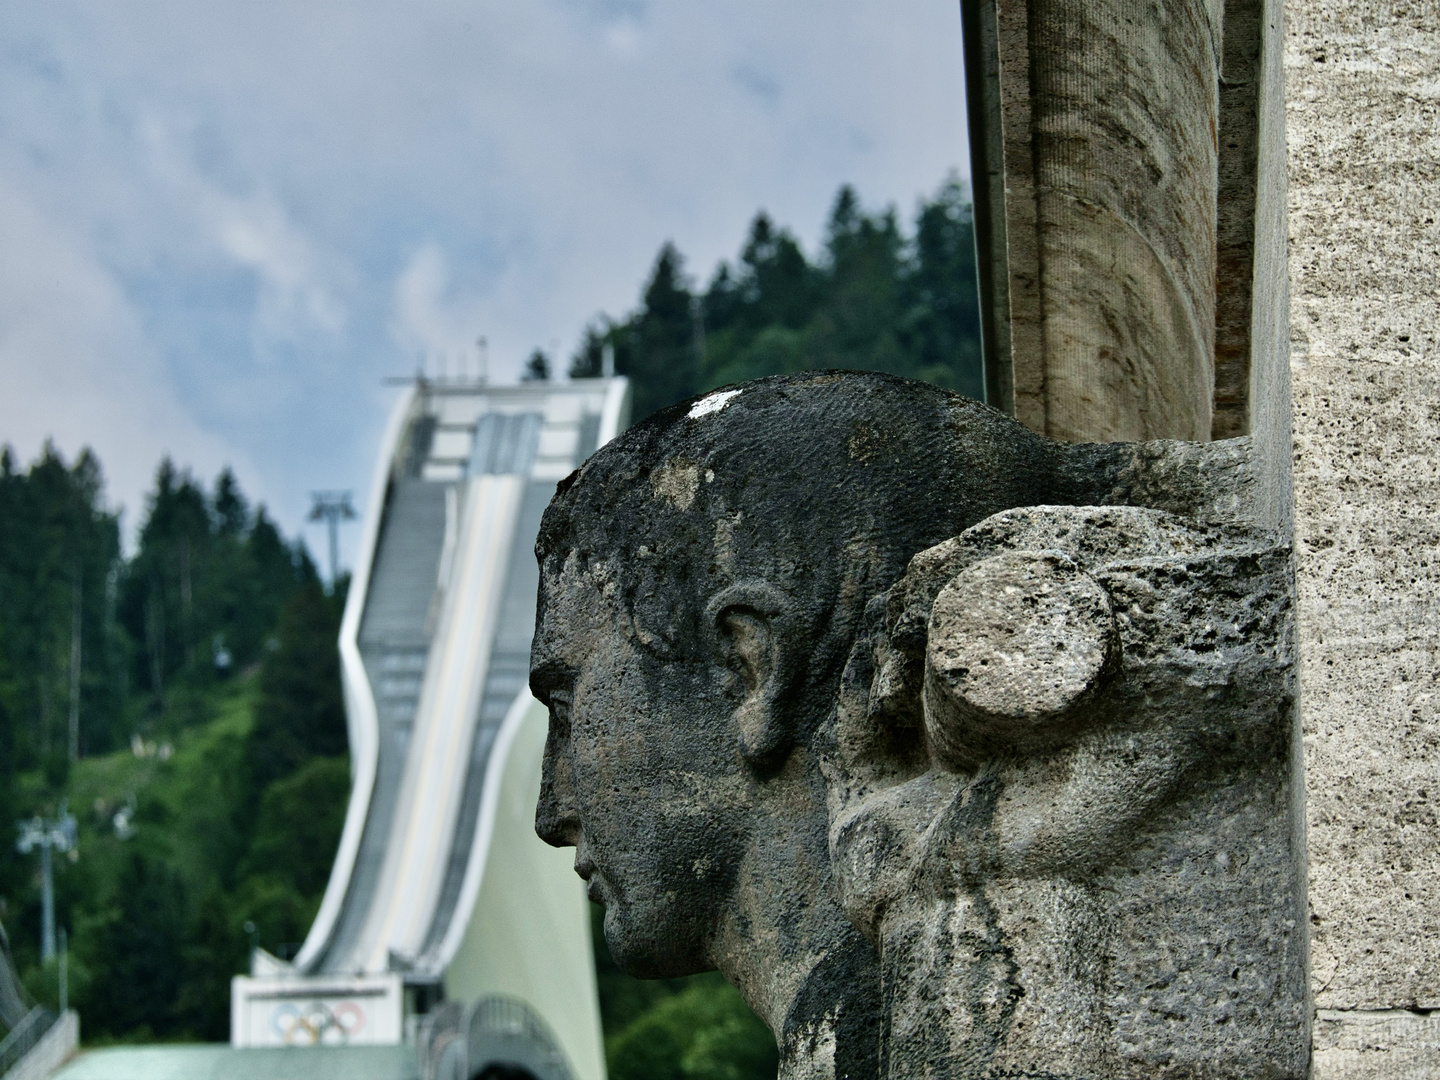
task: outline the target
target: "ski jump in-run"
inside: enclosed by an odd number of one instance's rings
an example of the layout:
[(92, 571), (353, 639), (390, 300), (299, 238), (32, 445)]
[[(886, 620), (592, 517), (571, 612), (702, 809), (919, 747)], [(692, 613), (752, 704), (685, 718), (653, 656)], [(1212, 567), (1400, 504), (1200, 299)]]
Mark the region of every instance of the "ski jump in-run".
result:
[[(340, 845), (321, 907), (303, 946), (290, 964), (257, 950), (250, 977), (236, 977), (232, 995), (232, 1042), (236, 1045), (399, 1042), (409, 1029), (424, 1058), (448, 1039), (474, 1055), (486, 1040), (476, 1027), (496, 1023), (535, 1075), (604, 1080), (587, 902), (568, 853), (547, 848), (532, 832), (547, 714), (526, 689), (538, 578), (533, 549), (542, 513), (560, 481), (628, 423), (629, 387), (623, 376), (494, 386), (478, 381), (416, 379), (408, 384), (390, 420), (372, 486), (339, 638), (354, 782)], [(516, 1040), (535, 1042), (529, 1058)]]

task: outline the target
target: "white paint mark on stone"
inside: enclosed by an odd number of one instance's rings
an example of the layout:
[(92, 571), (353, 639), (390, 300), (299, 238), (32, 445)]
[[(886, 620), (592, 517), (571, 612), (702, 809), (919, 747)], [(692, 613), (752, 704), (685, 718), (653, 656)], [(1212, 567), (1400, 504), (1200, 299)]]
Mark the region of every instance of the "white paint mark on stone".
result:
[(720, 411), (734, 398), (744, 392), (737, 389), (717, 392), (709, 395), (695, 404), (687, 414), (687, 418), (696, 419)]

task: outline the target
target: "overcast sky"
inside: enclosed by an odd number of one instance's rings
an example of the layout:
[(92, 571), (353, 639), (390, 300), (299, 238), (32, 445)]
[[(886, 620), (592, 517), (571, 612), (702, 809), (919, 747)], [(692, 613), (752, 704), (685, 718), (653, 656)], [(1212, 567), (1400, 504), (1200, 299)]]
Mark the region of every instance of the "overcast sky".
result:
[[(535, 346), (568, 358), (585, 323), (598, 313), (628, 311), (661, 242), (673, 239), (703, 281), (720, 258), (733, 258), (758, 207), (795, 229), (812, 252), (837, 186), (853, 182), (868, 206), (894, 202), (904, 216), (952, 170), (966, 173), (958, 0), (505, 0), (473, 2), (19, 2), (7, 0), (0, 24), (0, 437), (27, 463), (50, 436), (68, 459), (89, 444), (104, 463), (110, 497), (133, 532), (158, 460), (167, 453), (208, 481), (227, 463), (293, 534), (315, 488), (353, 488), (363, 499), (392, 390), (381, 379), (473, 353), (477, 336), (489, 338), (492, 377), (512, 381)], [(311, 551), (324, 552), (323, 537), (310, 529)]]

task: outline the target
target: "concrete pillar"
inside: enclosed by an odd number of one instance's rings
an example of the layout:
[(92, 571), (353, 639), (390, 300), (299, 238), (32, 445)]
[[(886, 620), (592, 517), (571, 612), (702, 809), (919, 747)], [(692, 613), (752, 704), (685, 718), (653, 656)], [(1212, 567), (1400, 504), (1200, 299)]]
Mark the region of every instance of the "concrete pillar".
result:
[[(1035, 429), (1066, 438), (1249, 437), (1261, 522), (1295, 534), (1301, 713), (1305, 750), (1315, 1080), (1408, 1080), (1440, 1076), (1440, 863), (1440, 273), (1440, 7), (1369, 0), (1225, 0), (1223, 11), (1158, 5), (1125, 9), (1151, 27), (1119, 26), (1116, 0), (1072, 0), (1069, 26), (1054, 25), (1052, 0), (966, 2), (966, 30), (980, 243), (991, 271), (984, 284), (992, 399)], [(1208, 248), (1189, 211), (1206, 182), (1193, 129), (1153, 116), (1105, 88), (1121, 75), (1154, 99), (1148, 107), (1209, 115), (1203, 94), (1150, 85), (1132, 57), (1164, 60), (1177, 79), (1200, 12), (1217, 28), (1215, 207)], [(1213, 390), (1202, 389), (1204, 309), (1210, 302)], [(1152, 158), (1171, 168), (1127, 173)], [(1217, 275), (1208, 302), (1199, 279)]]
[(1379, 0), (1287, 0), (1285, 68), (1288, 132), (1295, 452), (1295, 520), (1302, 714), (1306, 753), (1316, 1080), (1416, 1080), (1440, 1075), (1440, 986), (1440, 10), (1435, 3), (1390, 3)]
[(1215, 364), (1217, 204), (1221, 42), (1221, 0), (1087, 0), (966, 0), (967, 68), (982, 264), (991, 401), (1036, 431), (1071, 441), (1211, 438)]

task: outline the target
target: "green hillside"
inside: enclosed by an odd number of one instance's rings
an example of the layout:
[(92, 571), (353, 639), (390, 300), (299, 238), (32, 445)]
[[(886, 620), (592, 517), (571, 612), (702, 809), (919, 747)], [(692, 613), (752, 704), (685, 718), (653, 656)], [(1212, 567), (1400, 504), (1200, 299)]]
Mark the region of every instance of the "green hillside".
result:
[[(69, 465), (50, 449), (22, 472), (7, 451), (0, 458), (0, 810), (7, 817), (54, 816), (64, 804), (79, 821), (79, 850), (55, 863), (57, 923), (68, 932), (71, 999), (83, 1014), (88, 1039), (228, 1038), (229, 977), (245, 968), (248, 921), (265, 947), (283, 953), (300, 941), (319, 903), (341, 826), (349, 780), (336, 644), (344, 588), (327, 595), (303, 547), (284, 539), (261, 507), (251, 509), (230, 472), (208, 487), (164, 461), (159, 469), (133, 558), (120, 554), (117, 517), (105, 507), (100, 465), (88, 452)], [(0, 846), (0, 910), (24, 981), (38, 1000), (54, 1003), (57, 971), (40, 965), (40, 859)]]

